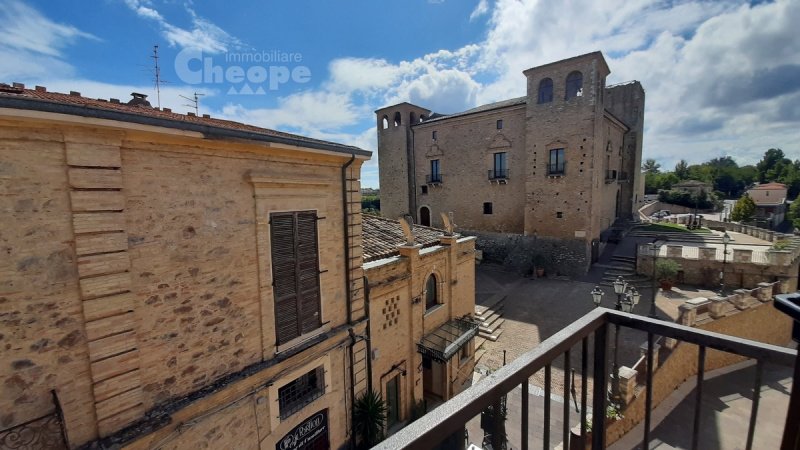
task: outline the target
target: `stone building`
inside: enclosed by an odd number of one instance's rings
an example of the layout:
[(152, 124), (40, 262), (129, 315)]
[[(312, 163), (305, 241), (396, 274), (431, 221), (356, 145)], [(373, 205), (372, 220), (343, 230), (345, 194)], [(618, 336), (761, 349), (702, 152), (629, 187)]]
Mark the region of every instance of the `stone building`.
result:
[(755, 221), (759, 223), (766, 225), (767, 228), (771, 229), (776, 227), (783, 223), (786, 217), (787, 205), (787, 196), (788, 190), (786, 185), (781, 183), (771, 182), (756, 185), (746, 192), (753, 200), (756, 206)]
[(387, 431), (393, 432), (413, 417), (416, 405), (426, 405), (428, 409), (448, 399), (470, 386), (474, 367), (474, 339), (479, 327), (471, 318), (475, 307), (475, 278), (474, 237), (463, 237), (424, 226), (413, 225), (413, 242), (405, 236), (398, 221), (364, 214), (363, 225), (364, 268), (368, 289), (370, 351), (372, 359), (372, 388), (381, 393), (388, 406)]
[(452, 211), (458, 216), (460, 229), (479, 235), (478, 244), (489, 257), (508, 258), (524, 247), (523, 260), (539, 252), (557, 272), (570, 273), (585, 271), (601, 246), (601, 234), (610, 228), (618, 218), (632, 219), (643, 202), (643, 178), (640, 173), (645, 94), (641, 84), (635, 81), (606, 87), (609, 70), (601, 52), (594, 52), (526, 70), (527, 96), (481, 106), (457, 114), (441, 115), (407, 102), (376, 110), (382, 213), (389, 218), (410, 214), (422, 225), (439, 225), (439, 212)]
[(55, 445), (64, 438), (71, 449), (85, 444), (137, 449), (258, 448), (338, 448), (351, 440), (350, 409), (355, 397), (367, 388), (367, 320), (363, 284), (359, 171), (370, 151), (222, 120), (151, 107), (139, 93), (129, 103), (84, 98), (78, 93), (60, 94), (18, 85), (0, 85), (0, 333), (0, 443), (23, 436)]

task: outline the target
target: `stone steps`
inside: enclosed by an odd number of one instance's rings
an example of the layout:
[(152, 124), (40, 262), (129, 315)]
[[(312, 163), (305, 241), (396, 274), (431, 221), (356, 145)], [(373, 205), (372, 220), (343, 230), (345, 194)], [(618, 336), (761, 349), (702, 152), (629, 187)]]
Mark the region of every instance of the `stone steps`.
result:
[(487, 340), (495, 342), (502, 332), (501, 326), (505, 320), (503, 317), (504, 305), (506, 296), (498, 294), (492, 298), (484, 305), (476, 305), (475, 310), (475, 317), (479, 324), (478, 337), (485, 340), (481, 342), (481, 346)]

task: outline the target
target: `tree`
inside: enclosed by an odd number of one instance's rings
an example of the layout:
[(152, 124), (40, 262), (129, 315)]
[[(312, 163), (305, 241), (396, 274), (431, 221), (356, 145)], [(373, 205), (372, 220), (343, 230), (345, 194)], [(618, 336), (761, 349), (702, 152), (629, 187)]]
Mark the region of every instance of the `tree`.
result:
[(655, 174), (659, 173), (661, 165), (657, 163), (655, 159), (649, 158), (651, 159), (646, 159), (641, 169), (647, 173)]
[(758, 179), (760, 183), (764, 183), (774, 181), (778, 181), (786, 166), (793, 164), (790, 159), (786, 158), (782, 150), (772, 148), (766, 151), (761, 161), (757, 163), (756, 168), (758, 172)]
[(374, 391), (367, 391), (356, 400), (353, 406), (353, 425), (355, 434), (360, 437), (360, 443), (362, 448), (371, 448), (380, 442), (383, 438), (383, 431), (386, 418), (387, 408), (380, 394)]
[(689, 173), (687, 160), (681, 159), (676, 165), (674, 171), (675, 175), (681, 180), (685, 180), (689, 178)]
[(800, 229), (800, 198), (798, 198), (790, 205), (788, 213), (788, 217), (791, 221), (794, 227)]
[(755, 202), (746, 193), (735, 204), (730, 216), (733, 221), (742, 222), (747, 222), (751, 220), (755, 214), (756, 210)]

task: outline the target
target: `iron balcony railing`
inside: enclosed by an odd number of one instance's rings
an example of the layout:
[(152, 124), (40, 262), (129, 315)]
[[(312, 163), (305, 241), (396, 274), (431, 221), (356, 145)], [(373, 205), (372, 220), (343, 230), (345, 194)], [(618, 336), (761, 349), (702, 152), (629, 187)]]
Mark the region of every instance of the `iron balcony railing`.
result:
[[(692, 434), (692, 448), (699, 448), (699, 428), (702, 405), (701, 401), (706, 349), (711, 348), (757, 360), (746, 448), (752, 448), (760, 395), (764, 363), (792, 366), (799, 358), (794, 350), (603, 308), (597, 308), (510, 363), (409, 425), (375, 447), (382, 450), (407, 449), (432, 449), (447, 439), (450, 444), (459, 440), (463, 444), (466, 423), (483, 412), (482, 420), (488, 411), (505, 411), (505, 401), (511, 391), (520, 385), (521, 389), (519, 436), (530, 437), (529, 428), (542, 430), (540, 438), (545, 449), (551, 448), (551, 369), (554, 363), (561, 362), (564, 371), (563, 390), (565, 396), (580, 383), (580, 437), (587, 436), (587, 428), (592, 429), (591, 446), (594, 450), (606, 448), (606, 414), (592, 414), (591, 423), (587, 426), (587, 413), (589, 409), (588, 384), (592, 379), (591, 411), (606, 411), (609, 404), (607, 387), (609, 379), (608, 348), (609, 326), (635, 329), (647, 333), (645, 400), (644, 424), (641, 448), (650, 449), (651, 418), (653, 390), (654, 343), (661, 336), (698, 345), (698, 374)], [(783, 437), (784, 449), (794, 449), (800, 439), (797, 423), (791, 423), (800, 417), (800, 401), (796, 400), (800, 378), (800, 363), (794, 371), (794, 387)], [(532, 425), (529, 409), (529, 378), (544, 368), (544, 403), (541, 426)], [(580, 352), (580, 381), (573, 384), (570, 378), (570, 354), (577, 345)], [(563, 448), (570, 448), (570, 407), (563, 407)], [(506, 448), (500, 436), (496, 432), (488, 444), (495, 449)], [(518, 446), (523, 450), (529, 449), (529, 439), (522, 438)], [(589, 350), (591, 344), (592, 349), (593, 371), (589, 372)]]
[(436, 174), (432, 174), (426, 175), (426, 184), (441, 184), (442, 182), (442, 174), (438, 173)]
[(566, 164), (564, 161), (559, 163), (555, 163), (547, 164), (547, 176), (561, 176), (565, 175), (565, 170)]
[(507, 180), (509, 176), (509, 172), (508, 169), (488, 169), (488, 180)]

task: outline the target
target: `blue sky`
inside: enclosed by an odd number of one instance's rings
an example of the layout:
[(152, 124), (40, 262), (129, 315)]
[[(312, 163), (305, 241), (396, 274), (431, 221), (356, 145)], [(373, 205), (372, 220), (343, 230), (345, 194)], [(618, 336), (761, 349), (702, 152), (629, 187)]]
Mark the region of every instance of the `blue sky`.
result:
[[(348, 2), (304, 1), (291, 2), (146, 0), (50, 1), (0, 0), (0, 81), (43, 85), (57, 92), (80, 91), (84, 96), (127, 99), (131, 91), (147, 93), (155, 105), (151, 52), (158, 43), (163, 79), (161, 105), (182, 112), (190, 110), (181, 96), (202, 93), (200, 110), (215, 116), (359, 146), (376, 151), (374, 109), (405, 100), (446, 114), (526, 93), (523, 69), (595, 50), (603, 50), (612, 72), (608, 84), (635, 79), (642, 81), (647, 93), (644, 158), (653, 157), (669, 168), (682, 158), (694, 163), (729, 154), (741, 164), (755, 163), (769, 147), (781, 147), (790, 158), (800, 158), (800, 35), (794, 31), (800, 20), (800, 2), (787, 0), (761, 3), (734, 1), (647, 1), (419, 0), (399, 2), (352, 1)], [(376, 153), (363, 171), (363, 186), (378, 185)], [(244, 63), (231, 61), (232, 56), (287, 56), (292, 60)], [(192, 74), (210, 77), (205, 82), (193, 83)], [(245, 83), (251, 87), (258, 94), (241, 93)], [(213, 79), (214, 70), (221, 72), (221, 79)]]

